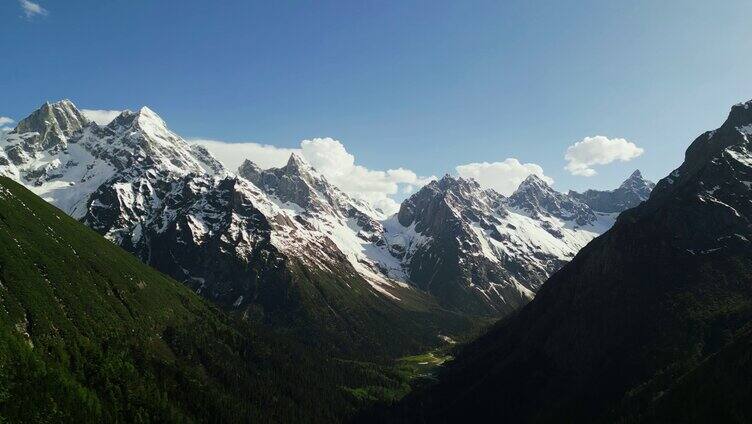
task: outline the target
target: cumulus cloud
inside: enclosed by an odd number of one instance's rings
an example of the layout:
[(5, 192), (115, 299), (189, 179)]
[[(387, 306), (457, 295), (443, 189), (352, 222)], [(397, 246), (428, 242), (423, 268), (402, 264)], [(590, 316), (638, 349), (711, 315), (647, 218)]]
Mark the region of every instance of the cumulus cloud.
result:
[(582, 140), (568, 147), (564, 158), (568, 162), (565, 168), (570, 174), (588, 177), (598, 174), (592, 167), (594, 165), (603, 165), (608, 164), (617, 160), (622, 161), (629, 161), (641, 155), (645, 151), (633, 143), (621, 138), (610, 139), (604, 136), (595, 136), (591, 137), (586, 137)]
[(385, 171), (377, 170), (372, 170), (356, 164), (354, 156), (346, 151), (345, 147), (337, 140), (330, 138), (318, 138), (311, 140), (304, 140), (301, 144), (301, 148), (304, 159), (320, 172), (331, 182), (346, 192), (358, 198), (368, 201), (389, 214), (398, 211), (399, 205), (391, 196), (400, 192), (400, 187), (420, 187), (436, 177), (420, 177), (414, 172), (404, 168), (390, 169)]
[(501, 162), (493, 162), (471, 163), (457, 166), (456, 170), (459, 176), (466, 178), (473, 178), (483, 187), (493, 189), (498, 192), (505, 195), (510, 195), (516, 190), (520, 183), (526, 179), (529, 175), (534, 174), (541, 178), (549, 184), (553, 184), (553, 179), (545, 175), (542, 167), (534, 163), (522, 163), (518, 160), (514, 158), (508, 158)]
[(20, 4), (27, 18), (35, 17), (36, 15), (45, 16), (48, 14), (48, 11), (38, 4), (33, 2), (29, 0), (19, 0), (19, 4)]
[(96, 122), (98, 124), (103, 126), (108, 124), (118, 116), (122, 112), (115, 110), (108, 110), (86, 109), (80, 109), (81, 113), (87, 118), (92, 121)]
[(340, 141), (330, 138), (316, 138), (309, 140), (303, 140), (298, 149), (284, 148), (250, 142), (232, 143), (215, 140), (195, 139), (190, 142), (203, 145), (228, 168), (235, 169), (247, 158), (262, 168), (280, 167), (285, 165), (291, 154), (295, 152), (301, 155), (305, 161), (322, 174), (333, 184), (352, 196), (366, 201), (388, 214), (398, 211), (399, 205), (392, 197), (396, 194), (407, 194), (436, 177), (420, 177), (413, 171), (403, 168), (383, 170), (373, 170), (357, 164), (355, 158)]
[(230, 142), (207, 139), (191, 139), (190, 142), (204, 146), (221, 162), (229, 169), (236, 170), (241, 165), (244, 160), (249, 159), (264, 169), (284, 166), (293, 152), (300, 153), (300, 149), (283, 148), (252, 142)]

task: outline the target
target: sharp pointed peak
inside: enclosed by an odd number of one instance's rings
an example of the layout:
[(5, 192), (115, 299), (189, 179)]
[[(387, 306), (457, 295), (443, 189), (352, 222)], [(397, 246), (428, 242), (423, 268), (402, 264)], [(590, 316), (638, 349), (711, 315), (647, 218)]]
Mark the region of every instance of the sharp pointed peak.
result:
[(75, 104), (69, 99), (65, 98), (67, 99), (63, 99), (56, 101), (48, 101), (50, 100), (45, 101), (43, 105), (42, 106), (50, 107), (59, 106), (71, 106), (75, 108)]
[(631, 174), (629, 178), (631, 179), (634, 178), (638, 178), (643, 179), (643, 177), (640, 170), (638, 169)]
[(517, 190), (519, 190), (528, 187), (534, 187), (542, 189), (552, 189), (549, 183), (543, 178), (536, 174), (529, 174), (520, 184)]
[(130, 126), (137, 123), (142, 127), (151, 127), (150, 129), (160, 128), (166, 130), (167, 128), (165, 121), (155, 112), (147, 106), (144, 106), (135, 112), (129, 109), (124, 110), (113, 120), (107, 126), (113, 128)]
[(70, 136), (74, 132), (90, 122), (76, 107), (70, 100), (65, 99), (60, 101), (52, 102), (47, 101), (41, 106), (24, 119), (20, 120), (14, 130), (16, 132), (34, 132), (45, 133), (49, 128), (56, 127), (66, 136)]
[(76, 114), (80, 114), (80, 112), (76, 106), (71, 100), (67, 99), (63, 99), (56, 101), (45, 101), (36, 111), (50, 111), (54, 109), (61, 109), (70, 113)]
[(454, 189), (456, 187), (465, 187), (469, 189), (480, 188), (480, 186), (478, 182), (472, 178), (466, 178), (447, 173), (439, 179), (432, 180), (427, 184), (424, 187), (432, 188), (439, 191), (444, 192)]
[(261, 169), (256, 163), (248, 159), (245, 159), (242, 163), (239, 168), (239, 172), (243, 173), (243, 170), (249, 170), (260, 171)]
[(302, 156), (298, 153), (296, 152), (292, 152), (288, 160), (288, 164), (293, 163), (304, 164), (306, 163)]
[(143, 106), (136, 112), (140, 115), (147, 116), (153, 116), (158, 117), (158, 115), (152, 109), (147, 106)]
[(525, 181), (532, 182), (540, 182), (546, 184), (547, 184), (543, 179), (536, 174), (533, 173), (528, 175), (523, 182)]
[(147, 106), (142, 106), (136, 113), (140, 120), (148, 120), (157, 122), (162, 125), (166, 125), (165, 124), (164, 120), (152, 109)]
[(655, 184), (645, 179), (639, 170), (635, 170), (620, 186), (620, 188), (628, 188), (632, 189), (642, 187), (648, 187), (653, 188), (651, 187)]
[(311, 169), (310, 165), (298, 152), (292, 152), (285, 166), (285, 168), (293, 170), (305, 170), (307, 171)]
[(262, 172), (262, 169), (255, 163), (249, 159), (245, 159), (242, 164), (238, 167), (237, 171), (238, 175), (248, 180), (255, 181), (256, 177)]
[(552, 195), (557, 195), (561, 194), (552, 188), (548, 181), (540, 176), (535, 174), (529, 174), (519, 185), (515, 191), (511, 195), (511, 197), (522, 197), (531, 195), (536, 196), (539, 194)]

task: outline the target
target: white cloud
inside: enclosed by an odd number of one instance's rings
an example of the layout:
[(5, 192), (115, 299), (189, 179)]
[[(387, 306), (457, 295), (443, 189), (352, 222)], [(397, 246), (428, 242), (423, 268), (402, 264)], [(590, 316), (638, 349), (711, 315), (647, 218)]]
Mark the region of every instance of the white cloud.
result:
[(414, 187), (424, 185), (436, 177), (420, 177), (414, 172), (405, 168), (390, 169), (385, 171), (373, 170), (355, 164), (355, 157), (346, 151), (345, 147), (337, 140), (330, 138), (319, 138), (311, 140), (304, 140), (301, 144), (302, 154), (305, 160), (321, 173), (331, 182), (349, 194), (370, 202), (387, 213), (395, 213), (400, 205), (391, 197), (401, 191), (399, 187), (403, 187), (402, 192), (409, 186), (411, 191)]
[(14, 120), (8, 117), (0, 116), (0, 126), (4, 126), (10, 124), (11, 124), (15, 121)]
[(30, 18), (36, 15), (44, 16), (48, 15), (48, 11), (38, 4), (33, 2), (29, 0), (19, 0), (19, 4), (20, 4), (27, 18)]
[(81, 113), (87, 118), (92, 121), (96, 122), (98, 124), (103, 126), (108, 124), (118, 116), (122, 112), (115, 110), (104, 110), (84, 109), (80, 109)]
[(564, 158), (568, 162), (565, 169), (574, 175), (584, 176), (588, 177), (596, 175), (596, 171), (592, 169), (592, 165), (603, 165), (608, 164), (617, 160), (622, 161), (629, 161), (641, 155), (645, 150), (622, 138), (616, 138), (612, 139), (602, 136), (595, 136), (591, 137), (586, 137), (582, 140), (568, 147)]
[(247, 159), (251, 160), (259, 166), (264, 169), (284, 166), (293, 152), (301, 153), (300, 149), (283, 148), (252, 142), (228, 142), (216, 140), (204, 139), (191, 139), (189, 142), (202, 145), (208, 149), (212, 154), (229, 169), (234, 171)]
[(502, 162), (493, 162), (471, 163), (457, 166), (456, 170), (459, 176), (466, 178), (473, 178), (483, 187), (493, 189), (502, 194), (509, 195), (515, 191), (521, 182), (525, 180), (529, 175), (534, 174), (541, 178), (549, 184), (553, 184), (553, 179), (545, 175), (541, 166), (533, 163), (522, 163), (518, 160), (514, 158), (508, 158)]
[(400, 205), (391, 197), (399, 193), (406, 194), (425, 184), (436, 177), (420, 177), (413, 171), (402, 168), (383, 170), (372, 170), (355, 163), (355, 157), (347, 151), (342, 143), (331, 138), (318, 138), (302, 141), (300, 149), (283, 148), (251, 142), (233, 143), (214, 140), (193, 139), (191, 142), (203, 145), (227, 167), (234, 170), (247, 158), (262, 168), (279, 167), (284, 166), (293, 152), (299, 153), (308, 163), (327, 178), (333, 184), (352, 196), (367, 201), (387, 213), (395, 213)]

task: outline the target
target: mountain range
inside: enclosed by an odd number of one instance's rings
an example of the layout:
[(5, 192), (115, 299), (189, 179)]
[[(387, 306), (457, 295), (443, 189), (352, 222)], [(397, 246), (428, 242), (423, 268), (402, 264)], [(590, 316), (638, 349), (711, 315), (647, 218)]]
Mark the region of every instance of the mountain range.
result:
[(480, 322), (472, 317), (494, 319), (505, 316), (529, 302), (545, 280), (591, 240), (612, 226), (617, 213), (646, 199), (653, 185), (636, 172), (616, 190), (561, 194), (533, 174), (508, 198), (474, 181), (448, 175), (428, 184), (402, 203), (398, 213), (390, 217), (339, 190), (295, 153), (282, 168), (261, 169), (249, 159), (237, 170), (228, 170), (203, 147), (189, 143), (170, 130), (162, 119), (145, 106), (137, 112), (125, 111), (104, 127), (88, 120), (69, 100), (46, 104), (23, 120), (0, 141), (0, 171), (155, 268), (186, 284), (195, 292), (250, 321), (265, 323), (323, 348), (342, 350), (345, 354), (394, 356), (433, 346), (446, 337), (461, 337)]
[[(697, 137), (686, 151), (684, 163), (657, 183), (648, 200), (622, 213), (611, 229), (594, 240), (544, 283), (533, 301), (461, 350), (441, 374), (439, 384), (415, 396), (395, 410), (394, 420), (438, 422), (472, 419), (517, 422), (746, 422), (752, 421), (750, 355), (752, 336), (752, 213), (752, 101), (733, 106), (724, 124)], [(622, 195), (585, 194), (580, 197), (598, 206), (602, 201), (628, 198)]]
[[(735, 105), (720, 128), (703, 133), (691, 143), (680, 166), (654, 185), (636, 171), (616, 190), (560, 193), (532, 174), (508, 197), (468, 179), (447, 175), (424, 185), (390, 216), (337, 188), (295, 153), (283, 167), (262, 169), (249, 158), (236, 170), (228, 170), (206, 150), (175, 135), (152, 110), (124, 111), (105, 127), (89, 121), (69, 100), (41, 106), (0, 141), (0, 184), (0, 416), (28, 420), (30, 410), (40, 419), (118, 421), (336, 421), (354, 417), (355, 421), (444, 422), (487, 420), (510, 422), (745, 422), (752, 420), (749, 348), (752, 344), (752, 202), (752, 101)], [(435, 381), (430, 373), (412, 376), (389, 360), (442, 345), (457, 357), (443, 365)], [(421, 366), (437, 359), (434, 351), (415, 357)], [(467, 344), (451, 345), (468, 339), (486, 324), (491, 329)]]

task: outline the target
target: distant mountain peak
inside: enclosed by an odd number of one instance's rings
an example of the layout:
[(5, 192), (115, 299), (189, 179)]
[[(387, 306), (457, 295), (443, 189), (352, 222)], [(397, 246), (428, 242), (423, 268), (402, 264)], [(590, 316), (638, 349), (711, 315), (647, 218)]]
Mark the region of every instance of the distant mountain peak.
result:
[(56, 127), (67, 136), (78, 130), (89, 122), (89, 121), (76, 107), (70, 100), (65, 99), (57, 102), (45, 102), (41, 107), (19, 122), (13, 132), (17, 133), (34, 132), (38, 132), (42, 134), (47, 131)]
[(303, 157), (294, 151), (290, 156), (284, 168), (288, 170), (297, 172), (304, 171), (308, 172), (312, 169), (311, 165), (307, 163)]
[(643, 177), (640, 170), (638, 169), (632, 173), (628, 179), (643, 179)]
[(164, 120), (151, 109), (146, 106), (142, 106), (137, 113), (139, 117), (139, 119), (147, 121), (156, 122), (161, 125), (166, 126)]
[(620, 186), (621, 189), (627, 189), (631, 190), (644, 191), (647, 186), (648, 192), (652, 189), (655, 184), (650, 181), (646, 180), (641, 174), (640, 170), (635, 170)]
[(552, 187), (542, 178), (535, 174), (530, 174), (521, 182), (516, 191), (531, 189), (534, 189), (542, 191), (554, 191)]
[(158, 114), (148, 107), (144, 106), (135, 112), (130, 110), (124, 110), (112, 121), (107, 125), (110, 129), (129, 128), (136, 126), (145, 131), (152, 133), (164, 133), (169, 131), (165, 122)]
[(41, 107), (19, 122), (11, 134), (29, 134), (25, 143), (26, 153), (54, 148), (64, 148), (67, 144), (67, 139), (90, 122), (76, 107), (70, 100), (62, 100), (54, 103), (45, 102)]
[(480, 190), (480, 186), (478, 182), (471, 178), (465, 178), (451, 175), (447, 173), (441, 179), (432, 181), (427, 184), (426, 187), (444, 193), (457, 190)]
[(592, 210), (578, 199), (554, 190), (544, 179), (532, 173), (521, 183), (517, 189), (509, 198), (509, 204), (514, 207), (526, 211), (534, 216), (544, 216), (551, 215), (566, 220), (573, 220), (579, 225), (595, 222), (596, 218)]
[(570, 191), (569, 195), (580, 200), (590, 206), (594, 211), (606, 213), (616, 213), (636, 206), (647, 199), (655, 186), (655, 183), (645, 179), (640, 170), (635, 170), (616, 190), (588, 190), (583, 193), (579, 193), (574, 191)]
[(257, 174), (263, 170), (255, 163), (249, 159), (245, 159), (238, 169), (238, 174), (242, 176), (246, 175)]

